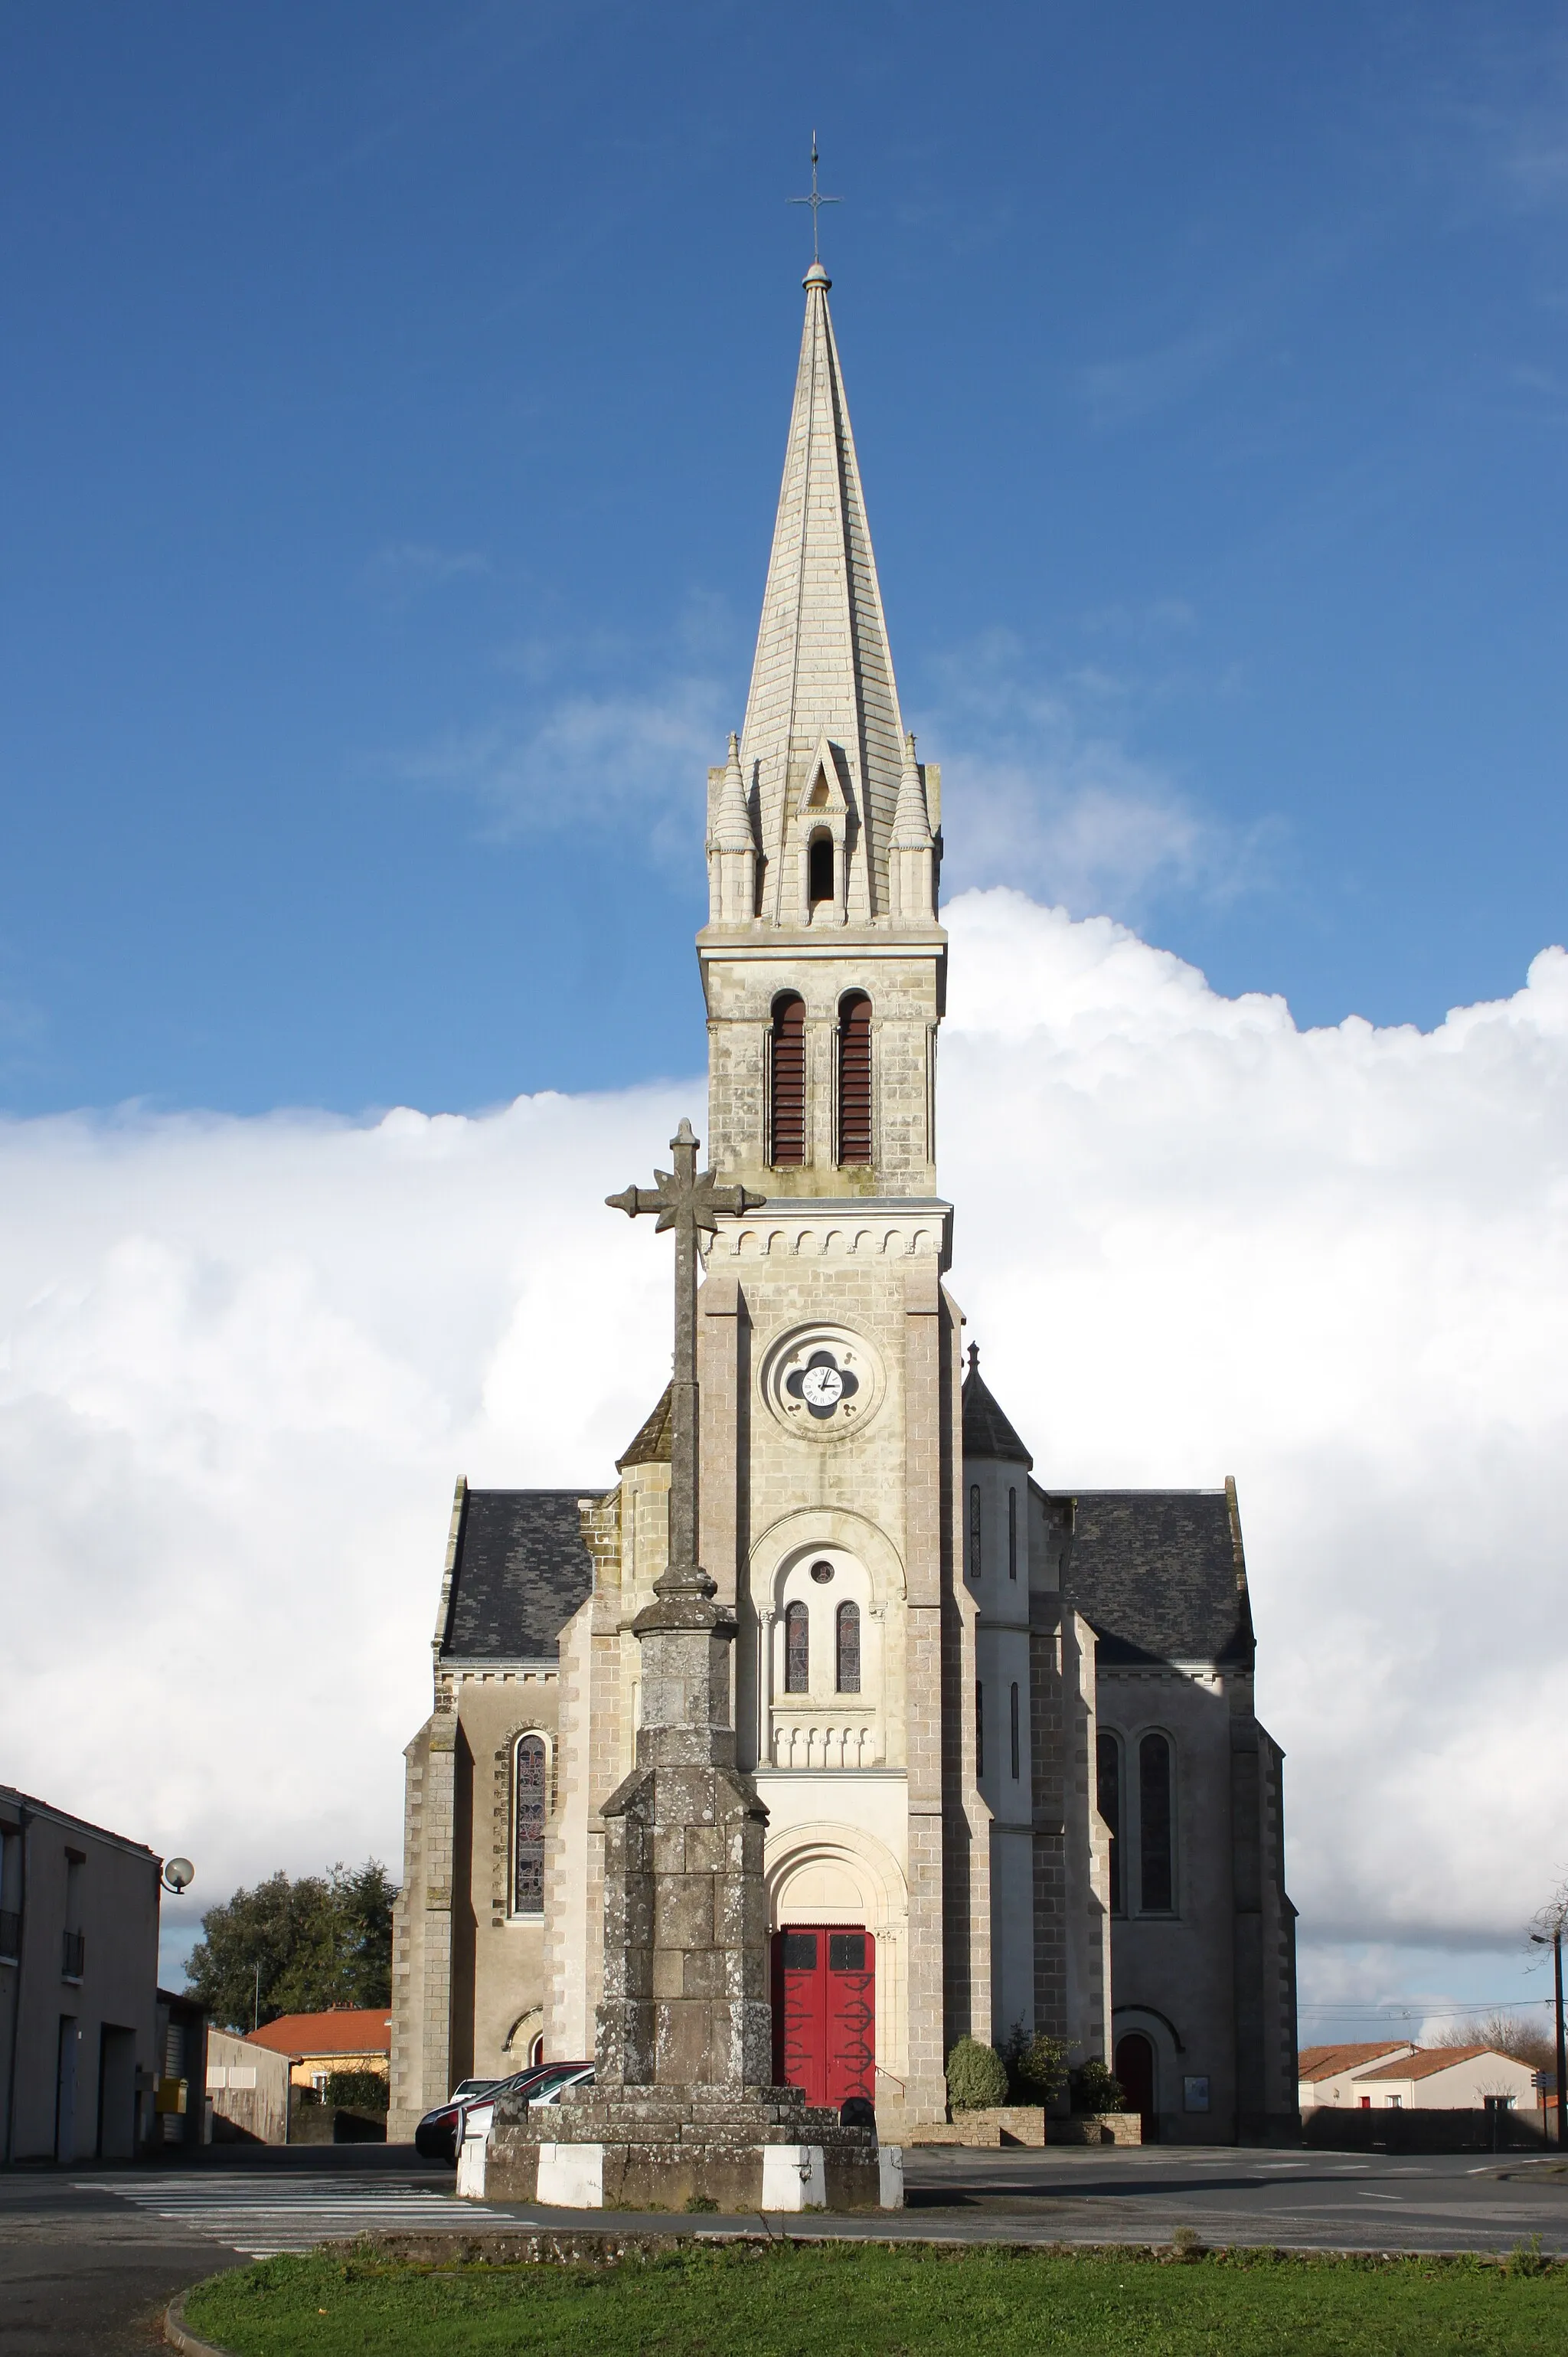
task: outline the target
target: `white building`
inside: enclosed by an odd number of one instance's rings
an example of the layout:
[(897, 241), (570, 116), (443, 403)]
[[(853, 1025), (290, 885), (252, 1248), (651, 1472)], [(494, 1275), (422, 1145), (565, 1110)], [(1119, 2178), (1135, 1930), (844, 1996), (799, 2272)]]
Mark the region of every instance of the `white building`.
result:
[(1424, 2050), (1380, 2064), (1358, 2075), (1355, 2093), (1360, 2107), (1442, 2110), (1505, 2108), (1531, 2112), (1539, 2107), (1531, 2066), (1484, 2046)]
[(1300, 2050), (1298, 2065), (1299, 2103), (1303, 2115), (1320, 2106), (1355, 2107), (1358, 2102), (1356, 2083), (1363, 2072), (1419, 2051), (1412, 2040), (1382, 2040), (1371, 2042), (1348, 2043), (1305, 2048)]
[[(777, 2070), (820, 2101), (871, 2093), (887, 2127), (942, 2117), (945, 2059), (956, 2038), (1049, 2030), (1083, 2058), (1112, 2059), (1153, 2134), (1214, 2142), (1296, 2130), (1294, 1911), (1284, 1892), (1281, 1754), (1253, 1713), (1254, 1644), (1235, 1489), (1088, 1494), (1032, 1479), (1032, 1456), (984, 1384), (945, 1277), (954, 1253), (953, 1211), (938, 1186), (937, 1038), (945, 1006), (948, 940), (940, 922), (941, 776), (904, 731), (823, 272), (813, 264), (778, 513), (745, 724), (708, 778), (709, 920), (696, 942), (709, 1018), (708, 1152), (714, 1168), (768, 1199), (713, 1237), (699, 1306), (701, 1560), (739, 1622), (732, 1700), (740, 1759), (766, 1804)], [(600, 1492), (457, 1490), (437, 1618), (433, 1714), (408, 1749), (405, 1867), (395, 1935), (392, 2136), (467, 2074), (592, 2052), (601, 1978), (602, 1806), (632, 1765), (639, 1652), (629, 1627), (666, 1562), (670, 1431), (660, 1401)], [(998, 1137), (996, 1196), (975, 1217), (1034, 1219)]]

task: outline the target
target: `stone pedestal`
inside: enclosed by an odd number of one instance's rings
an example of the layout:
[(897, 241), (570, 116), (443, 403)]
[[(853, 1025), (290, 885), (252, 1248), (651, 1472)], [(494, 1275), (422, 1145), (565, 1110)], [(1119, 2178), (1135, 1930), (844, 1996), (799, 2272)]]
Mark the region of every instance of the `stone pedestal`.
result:
[(878, 2147), (871, 2130), (843, 2126), (832, 2111), (809, 2107), (796, 2089), (757, 2087), (730, 2096), (712, 2086), (642, 2090), (583, 2087), (567, 2091), (560, 2104), (535, 2110), (499, 2104), (486, 2152), (465, 2159), (462, 2190), (490, 2200), (527, 2201), (567, 2208), (675, 2212), (711, 2207), (723, 2212), (873, 2210), (903, 2207), (902, 2152)]

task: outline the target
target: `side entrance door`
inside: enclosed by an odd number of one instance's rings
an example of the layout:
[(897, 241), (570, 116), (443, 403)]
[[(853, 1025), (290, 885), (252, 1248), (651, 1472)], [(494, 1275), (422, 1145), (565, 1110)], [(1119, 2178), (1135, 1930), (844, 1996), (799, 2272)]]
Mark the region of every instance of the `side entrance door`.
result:
[(851, 2094), (875, 2101), (875, 1940), (861, 1926), (781, 1930), (773, 1938), (772, 1986), (775, 2081), (802, 2088), (810, 2104), (837, 2107)]

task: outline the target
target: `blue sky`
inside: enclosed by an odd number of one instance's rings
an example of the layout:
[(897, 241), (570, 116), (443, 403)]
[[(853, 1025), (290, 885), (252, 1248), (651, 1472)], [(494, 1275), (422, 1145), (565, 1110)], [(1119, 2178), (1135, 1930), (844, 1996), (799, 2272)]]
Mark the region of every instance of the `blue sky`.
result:
[(1519, 987), (1532, 952), (1564, 934), (1568, 726), (1568, 27), (1551, 6), (932, 5), (277, 5), (260, 11), (54, 4), (0, 16), (0, 1094), (22, 1113), (141, 1098), (164, 1106), (473, 1107), (541, 1086), (607, 1086), (699, 1065), (700, 780), (741, 715), (799, 335), (808, 139), (820, 132), (834, 301), (907, 717), (944, 770), (951, 880), (1021, 880), (1036, 898), (1124, 917), (1230, 991), (1283, 991), (1300, 1021), (1418, 1021)]

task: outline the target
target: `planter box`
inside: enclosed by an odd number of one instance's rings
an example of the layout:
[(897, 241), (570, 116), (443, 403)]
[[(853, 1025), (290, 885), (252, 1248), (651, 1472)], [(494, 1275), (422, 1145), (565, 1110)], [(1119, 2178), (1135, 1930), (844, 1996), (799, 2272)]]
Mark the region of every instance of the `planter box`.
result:
[(1143, 2141), (1141, 2115), (1125, 2112), (1090, 2115), (1051, 2116), (1047, 2132), (1049, 2143), (1063, 2144), (1139, 2146)]
[(959, 2112), (950, 2122), (918, 2127), (908, 2139), (915, 2145), (948, 2145), (992, 2150), (1004, 2146), (1042, 2147), (1047, 2140), (1046, 2115), (1041, 2106), (1004, 2106)]

